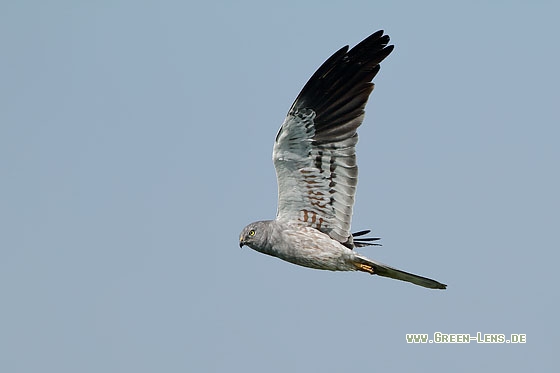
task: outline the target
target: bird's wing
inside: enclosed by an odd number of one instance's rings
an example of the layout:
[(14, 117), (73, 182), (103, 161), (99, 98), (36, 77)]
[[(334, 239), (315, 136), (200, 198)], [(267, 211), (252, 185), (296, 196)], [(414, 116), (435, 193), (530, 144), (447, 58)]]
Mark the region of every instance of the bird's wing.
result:
[(387, 46), (390, 37), (379, 30), (351, 49), (345, 46), (332, 55), (315, 73), (306, 84), (291, 107), (285, 120), (277, 135), (273, 150), (273, 159), (278, 179), (278, 203), (277, 220), (290, 221), (313, 227), (327, 234), (332, 238), (353, 249), (353, 244), (350, 232), (352, 213), (357, 182), (357, 170), (355, 148), (358, 139), (356, 131), (363, 121), (365, 105), (373, 88), (372, 80), (379, 70), (379, 63), (391, 53), (393, 46)]

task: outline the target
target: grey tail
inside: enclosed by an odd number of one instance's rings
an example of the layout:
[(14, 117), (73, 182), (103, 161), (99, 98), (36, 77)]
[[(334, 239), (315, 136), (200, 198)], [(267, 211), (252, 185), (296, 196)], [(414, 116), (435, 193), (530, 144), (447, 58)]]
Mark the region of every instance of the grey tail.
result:
[(372, 260), (361, 256), (356, 255), (354, 263), (358, 270), (381, 276), (408, 282), (431, 289), (446, 289), (447, 285), (441, 283), (435, 280), (409, 273)]

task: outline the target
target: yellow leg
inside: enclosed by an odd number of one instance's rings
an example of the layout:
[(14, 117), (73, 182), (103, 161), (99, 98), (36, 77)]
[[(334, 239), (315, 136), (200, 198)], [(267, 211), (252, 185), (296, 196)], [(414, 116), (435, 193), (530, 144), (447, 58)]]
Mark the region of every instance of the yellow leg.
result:
[(358, 270), (370, 273), (370, 274), (374, 274), (374, 270), (373, 267), (367, 264), (359, 263), (355, 263), (355, 264), (358, 269)]

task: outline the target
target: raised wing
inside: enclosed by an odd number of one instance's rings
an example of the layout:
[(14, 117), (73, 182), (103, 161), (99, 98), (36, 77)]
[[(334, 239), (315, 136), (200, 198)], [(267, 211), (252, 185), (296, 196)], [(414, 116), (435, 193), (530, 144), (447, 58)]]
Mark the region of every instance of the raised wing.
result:
[(273, 150), (273, 158), (278, 180), (278, 203), (277, 220), (292, 221), (318, 229), (350, 248), (354, 247), (350, 229), (358, 172), (356, 163), (355, 148), (358, 139), (356, 131), (363, 121), (365, 105), (374, 86), (371, 82), (379, 70), (379, 63), (391, 53), (393, 46), (387, 46), (390, 37), (381, 30), (373, 34), (350, 50), (348, 46), (343, 47), (330, 57), (315, 73), (306, 84), (291, 107), (285, 120), (277, 135)]

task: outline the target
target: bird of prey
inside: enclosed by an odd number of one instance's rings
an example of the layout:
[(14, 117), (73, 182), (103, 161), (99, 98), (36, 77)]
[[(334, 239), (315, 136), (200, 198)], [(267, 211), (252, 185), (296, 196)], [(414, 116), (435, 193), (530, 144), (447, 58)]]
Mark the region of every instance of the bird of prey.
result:
[(273, 160), (277, 175), (278, 189), (278, 205), (276, 219), (251, 223), (241, 231), (239, 243), (240, 247), (246, 245), (255, 250), (301, 266), (332, 271), (360, 271), (404, 281), (432, 289), (445, 289), (446, 285), (434, 280), (402, 271), (366, 257), (353, 250), (358, 247), (377, 245), (378, 238), (363, 238), (370, 230), (350, 234), (351, 221), (358, 176), (355, 149), (358, 139), (357, 130), (364, 118), (366, 103), (374, 87), (372, 81), (380, 69), (380, 63), (393, 51), (393, 45), (387, 45), (390, 37), (381, 30), (371, 35), (350, 50), (348, 46), (343, 47), (326, 60), (306, 84), (292, 105), (276, 137), (273, 149)]

